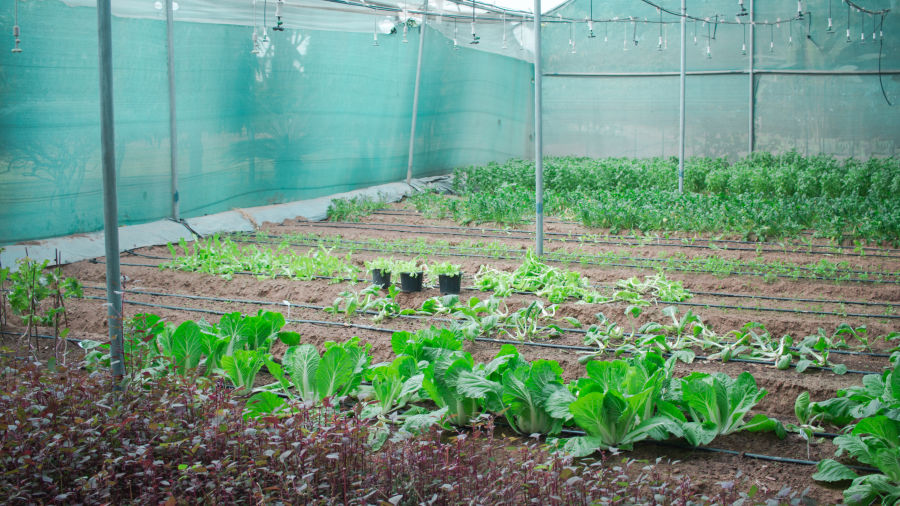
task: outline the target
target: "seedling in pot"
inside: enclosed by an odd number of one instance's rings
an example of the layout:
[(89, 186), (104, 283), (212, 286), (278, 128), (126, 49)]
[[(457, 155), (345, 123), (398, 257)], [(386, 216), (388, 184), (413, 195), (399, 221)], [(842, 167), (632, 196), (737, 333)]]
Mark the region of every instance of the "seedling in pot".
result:
[(397, 261), (392, 268), (392, 272), (400, 274), (401, 284), (401, 291), (406, 292), (412, 292), (421, 291), (423, 280), (424, 265), (415, 260), (409, 261)]
[(459, 294), (461, 287), (461, 281), (462, 275), (459, 264), (454, 264), (447, 262), (440, 263), (428, 266), (428, 271), (430, 276), (437, 276), (440, 290), (442, 294)]
[(366, 269), (371, 272), (373, 283), (381, 288), (387, 288), (391, 283), (391, 275), (396, 261), (392, 258), (379, 257), (374, 260), (365, 262)]

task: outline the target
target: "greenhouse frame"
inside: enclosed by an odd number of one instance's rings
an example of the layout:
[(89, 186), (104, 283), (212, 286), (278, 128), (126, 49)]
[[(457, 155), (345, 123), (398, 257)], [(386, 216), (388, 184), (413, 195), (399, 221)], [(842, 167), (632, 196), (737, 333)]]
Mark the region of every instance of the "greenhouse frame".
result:
[[(267, 502), (431, 504), (500, 503), (596, 504), (605, 502), (699, 504), (747, 501), (899, 504), (900, 358), (900, 200), (900, 0), (6, 0), (0, 8), (6, 51), (0, 51), (0, 360), (0, 398), (0, 488), (25, 483), (17, 497), (26, 502)], [(67, 434), (60, 418), (114, 429)], [(54, 453), (58, 448), (105, 453), (106, 463)], [(63, 464), (49, 472), (32, 456), (44, 452)], [(124, 406), (153, 413), (137, 422)], [(126, 434), (112, 445), (102, 439), (119, 430)], [(78, 392), (47, 393), (48, 384)], [(131, 478), (139, 491), (119, 487)]]

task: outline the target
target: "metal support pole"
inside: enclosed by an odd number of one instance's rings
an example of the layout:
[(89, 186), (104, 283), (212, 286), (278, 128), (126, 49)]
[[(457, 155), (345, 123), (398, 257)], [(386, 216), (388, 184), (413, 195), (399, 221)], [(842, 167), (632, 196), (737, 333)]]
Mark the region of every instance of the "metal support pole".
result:
[(535, 174), (536, 178), (535, 184), (536, 200), (536, 245), (535, 252), (538, 256), (543, 254), (543, 242), (544, 238), (543, 221), (543, 169), (542, 128), (542, 82), (541, 59), (541, 0), (534, 0), (534, 98), (535, 102), (534, 109)]
[(684, 193), (684, 172), (685, 156), (686, 114), (685, 98), (686, 82), (686, 0), (681, 0), (681, 18), (680, 22), (681, 34), (680, 73), (679, 123), (679, 170), (678, 179), (679, 193)]
[(176, 109), (175, 82), (174, 59), (173, 22), (173, 0), (166, 0), (167, 50), (167, 62), (169, 105), (170, 153), (172, 213), (172, 218), (176, 221), (180, 220), (178, 184), (178, 174), (177, 153), (178, 149), (177, 138)]
[(748, 69), (749, 83), (749, 109), (748, 114), (749, 118), (748, 131), (748, 155), (754, 153), (755, 139), (755, 78), (754, 71), (755, 49), (755, 21), (754, 0), (749, 0), (749, 21), (750, 25), (749, 46), (749, 65)]
[(425, 0), (423, 19), (420, 29), (417, 62), (414, 90), (414, 96), (412, 114), (411, 132), (410, 134), (406, 183), (410, 185), (412, 176), (414, 157), (414, 149), (416, 130), (422, 66), (428, 7), (428, 0)]
[(101, 142), (102, 174), (106, 268), (108, 326), (111, 345), (111, 366), (114, 383), (117, 386), (124, 376), (123, 330), (117, 210), (117, 199), (113, 94), (111, 25), (111, 11), (110, 0), (98, 0), (97, 5), (98, 21)]

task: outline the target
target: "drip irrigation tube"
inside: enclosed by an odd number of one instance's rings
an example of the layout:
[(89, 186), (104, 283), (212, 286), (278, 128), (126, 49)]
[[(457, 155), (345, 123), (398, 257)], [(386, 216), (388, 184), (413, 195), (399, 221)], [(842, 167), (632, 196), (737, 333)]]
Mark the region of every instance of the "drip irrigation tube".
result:
[[(665, 301), (665, 304), (712, 308), (717, 309), (725, 309), (803, 314), (850, 317), (881, 319), (900, 319), (900, 315), (883, 315), (863, 313), (856, 313), (836, 312), (774, 308), (738, 306), (717, 304)], [(229, 273), (233, 275), (262, 276), (274, 279), (304, 279), (285, 274), (276, 274), (272, 275), (245, 271), (236, 271)], [(342, 278), (327, 276), (314, 276), (315, 279), (326, 279), (353, 282), (368, 282), (368, 279), (360, 279)], [(158, 265), (120, 262), (120, 266), (158, 268)], [(89, 262), (99, 264), (105, 263), (92, 258)], [(514, 293), (527, 294), (532, 294), (533, 292), (518, 291)], [(729, 294), (726, 296), (740, 297), (740, 295)], [(882, 304), (892, 308), (895, 304)], [(785, 298), (775, 300), (794, 300)], [(837, 305), (845, 302), (835, 301)], [(758, 298), (749, 295), (748, 298)], [(603, 286), (595, 285), (595, 288)], [(200, 272), (198, 271), (186, 271), (190, 272)], [(467, 289), (475, 289), (467, 287)]]
[[(355, 328), (385, 333), (395, 333), (397, 329), (392, 329), (352, 323), (315, 320), (295, 319), (286, 319), (285, 321), (291, 323), (297, 323)], [(476, 341), (537, 347), (542, 347), (562, 349), (581, 349), (585, 351), (597, 351), (593, 348), (583, 347), (575, 347), (568, 345), (560, 345), (549, 343), (538, 343), (531, 341), (523, 341), (501, 340), (489, 338), (475, 338)], [(127, 300), (122, 303), (134, 305), (181, 311), (221, 315), (228, 314), (224, 311), (158, 304)], [(731, 358), (729, 362), (747, 363), (761, 365), (775, 365), (775, 362), (751, 359)], [(846, 373), (866, 375), (879, 373), (872, 371), (865, 371), (848, 369)], [(815, 370), (834, 371), (830, 367), (810, 366), (806, 369)], [(84, 299), (101, 300), (107, 300), (103, 297), (85, 296)], [(696, 355), (694, 360), (709, 360), (707, 356)], [(668, 352), (662, 356), (672, 356)], [(792, 363), (790, 367), (796, 367)]]
[(841, 313), (824, 311), (804, 310), (780, 308), (751, 307), (701, 303), (693, 302), (684, 302), (668, 301), (664, 304), (697, 307), (705, 307), (721, 309), (726, 309), (788, 313), (818, 315), (827, 315), (862, 318), (895, 319), (900, 319), (900, 315), (880, 315), (861, 313)]
[[(419, 234), (460, 236), (502, 239), (513, 239), (530, 240), (536, 233), (529, 230), (509, 230), (479, 227), (464, 227), (433, 225), (422, 225), (391, 223), (370, 223), (362, 224), (350, 222), (307, 222), (302, 225), (314, 228), (357, 229), (396, 232), (404, 231), (384, 227), (395, 227), (417, 229)], [(596, 244), (630, 246), (641, 246), (706, 249), (717, 251), (745, 251), (775, 253), (794, 253), (814, 255), (834, 254), (831, 246), (817, 245), (799, 246), (786, 249), (751, 247), (713, 247), (708, 244), (692, 244), (653, 241), (636, 238), (634, 242), (615, 240), (611, 237), (603, 238), (588, 234), (575, 234), (560, 232), (544, 232), (548, 236), (561, 237), (551, 240), (556, 242), (586, 244)], [(867, 257), (900, 259), (900, 255), (894, 255), (879, 253), (856, 253), (854, 249), (847, 253), (838, 253), (843, 256), (866, 258)], [(447, 232), (447, 230), (466, 230), (469, 232)], [(424, 231), (428, 229), (444, 230), (444, 232)], [(483, 232), (501, 232), (504, 234), (487, 234)], [(803, 251), (814, 248), (825, 251)], [(713, 242), (698, 239), (695, 242)], [(514, 234), (518, 234), (523, 237), (515, 237)], [(756, 243), (760, 245), (767, 243)]]
[[(260, 305), (275, 307), (296, 307), (304, 309), (325, 310), (325, 306), (289, 303), (289, 301), (279, 302), (249, 299), (240, 299), (150, 291), (142, 290), (123, 290), (123, 293), (131, 294), (178, 298), (228, 303), (234, 303)], [(443, 318), (430, 315), (409, 315), (400, 314), (391, 316), (391, 318), (426, 320), (451, 323), (460, 320), (449, 318)], [(854, 351), (838, 349), (827, 349), (831, 353), (858, 356), (865, 356), (881, 358), (888, 358), (890, 354), (882, 353)], [(561, 332), (565, 333), (588, 334), (586, 329), (558, 327)], [(654, 334), (636, 333), (629, 333), (630, 339), (650, 337)], [(357, 310), (357, 314), (375, 315), (380, 313), (371, 310), (361, 311)], [(102, 287), (84, 285), (84, 289), (102, 290)], [(585, 351), (595, 351), (597, 348), (583, 347), (576, 348)], [(556, 329), (549, 327), (539, 327), (538, 330), (547, 331)], [(796, 351), (800, 349), (792, 345), (791, 350)], [(727, 342), (722, 342), (723, 345), (730, 345), (735, 343)]]
[[(734, 298), (742, 298), (791, 302), (833, 304), (888, 307), (900, 306), (900, 302), (886, 302), (854, 301), (827, 299), (820, 299), (798, 298), (745, 294), (737, 294), (721, 292), (696, 291), (692, 290), (689, 292), (694, 295)], [(144, 254), (130, 250), (125, 250), (125, 253), (144, 258), (160, 260), (170, 260), (170, 258)], [(340, 278), (329, 276), (317, 276), (321, 279), (339, 279), (343, 281), (368, 282), (368, 279), (360, 279)], [(591, 288), (617, 289), (616, 285), (590, 285)], [(845, 313), (833, 313), (839, 315), (845, 315)], [(474, 289), (471, 286), (466, 289)]]
[[(688, 237), (672, 236), (665, 239), (670, 240), (686, 240), (749, 245), (768, 245), (777, 246), (780, 244), (769, 241), (752, 241), (732, 239), (722, 239), (695, 237)], [(808, 245), (798, 244), (802, 247), (833, 248), (854, 250), (859, 249), (864, 251), (887, 252), (896, 252), (900, 253), (900, 249), (896, 248), (884, 248), (865, 246), (826, 245)], [(375, 211), (371, 214), (379, 214), (401, 216), (416, 216), (424, 218), (423, 214), (417, 211), (395, 210), (400, 212), (389, 212)], [(545, 218), (545, 223), (552, 223), (581, 226), (585, 226), (583, 223), (575, 221)], [(625, 239), (643, 239), (643, 237), (632, 235), (627, 235), (607, 234), (607, 237)], [(800, 234), (806, 236), (812, 236), (811, 231)], [(530, 225), (534, 225), (534, 222), (529, 221), (522, 224)]]
[[(900, 284), (900, 280), (882, 280), (855, 278), (838, 279), (815, 276), (794, 276), (782, 274), (774, 274), (773, 277), (795, 280), (816, 280), (834, 282), (842, 281), (877, 284)], [(396, 249), (377, 248), (362, 246), (351, 246), (355, 244), (367, 244), (360, 241), (340, 241), (345, 244), (335, 244), (330, 247), (350, 251), (367, 251), (385, 253), (401, 253), (415, 255), (421, 254), (408, 248), (402, 250)], [(519, 260), (522, 256), (507, 254), (490, 255), (470, 253), (453, 253), (460, 248), (448, 247), (449, 251), (437, 251), (430, 253), (435, 256), (471, 258), (481, 258)], [(647, 270), (649, 267), (640, 265), (611, 262), (606, 263), (586, 260), (565, 260), (553, 258), (549, 255), (545, 255), (542, 260), (547, 262), (560, 263), (577, 263), (610, 267), (617, 267)], [(292, 246), (307, 247), (313, 247), (315, 244), (307, 244), (285, 241), (278, 243), (270, 241), (252, 240), (246, 239), (236, 236), (230, 238), (235, 242), (272, 245), (285, 244)], [(665, 266), (664, 269), (681, 272), (690, 272), (706, 274), (715, 274), (715, 271), (669, 266)], [(769, 275), (765, 273), (736, 271), (728, 273), (730, 275), (763, 277)], [(624, 256), (623, 260), (647, 260)], [(326, 240), (319, 239), (311, 242), (320, 244), (326, 242)], [(659, 259), (648, 259), (655, 261)]]
[(736, 294), (721, 292), (692, 291), (690, 292), (694, 295), (702, 295), (719, 297), (742, 298), (791, 302), (816, 303), (852, 305), (877, 306), (886, 306), (891, 307), (900, 305), (900, 302), (878, 302), (856, 301), (848, 301), (828, 299), (818, 299), (796, 298), (771, 296), (740, 294)]

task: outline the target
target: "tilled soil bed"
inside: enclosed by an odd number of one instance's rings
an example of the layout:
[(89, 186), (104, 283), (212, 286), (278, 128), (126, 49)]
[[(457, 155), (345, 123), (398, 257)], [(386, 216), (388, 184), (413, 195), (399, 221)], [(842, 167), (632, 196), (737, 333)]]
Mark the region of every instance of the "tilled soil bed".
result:
[[(546, 251), (561, 251), (577, 247), (583, 253), (600, 256), (610, 252), (635, 258), (658, 258), (661, 253), (689, 258), (712, 257), (733, 260), (811, 264), (825, 259), (857, 273), (879, 273), (868, 282), (837, 281), (833, 279), (794, 279), (748, 275), (718, 276), (714, 273), (669, 271), (665, 274), (696, 295), (678, 308), (680, 314), (690, 310), (721, 335), (751, 322), (759, 322), (774, 336), (788, 334), (800, 338), (823, 329), (829, 335), (840, 324), (865, 325), (872, 337), (898, 330), (895, 307), (900, 304), (900, 288), (895, 275), (900, 269), (900, 252), (886, 249), (859, 255), (847, 248), (826, 252), (822, 242), (806, 241), (824, 248), (799, 252), (797, 244), (752, 246), (733, 250), (695, 240), (696, 248), (667, 238), (657, 241), (674, 245), (616, 244), (585, 240), (574, 243), (559, 239), (607, 234), (568, 223), (548, 223)], [(142, 248), (121, 256), (127, 317), (150, 311), (176, 324), (187, 319), (217, 321), (221, 314), (238, 311), (248, 315), (262, 309), (281, 312), (288, 321), (286, 329), (300, 332), (303, 341), (321, 347), (325, 341), (342, 341), (355, 335), (372, 345), (373, 363), (392, 359), (390, 340), (393, 330), (414, 331), (430, 325), (447, 324), (440, 317), (390, 318), (374, 323), (370, 315), (341, 316), (322, 311), (346, 290), (362, 290), (367, 284), (327, 280), (260, 279), (251, 275), (236, 275), (230, 280), (208, 274), (162, 270), (157, 266), (171, 257), (166, 247)], [(835, 447), (827, 440), (810, 446), (794, 433), (782, 441), (769, 434), (740, 433), (715, 439), (711, 446), (736, 453), (716, 453), (678, 447), (679, 441), (640, 444), (625, 456), (654, 462), (661, 456), (660, 466), (688, 475), (693, 483), (713, 491), (740, 471), (750, 482), (765, 490), (778, 490), (787, 485), (797, 492), (809, 488), (809, 497), (824, 504), (841, 500), (841, 491), (811, 480), (814, 466), (749, 458), (754, 454), (813, 461), (833, 457)], [(398, 204), (385, 212), (373, 214), (357, 224), (311, 223), (294, 220), (281, 224), (263, 224), (268, 235), (307, 234), (341, 237), (344, 241), (397, 240), (446, 241), (455, 246), (472, 240), (484, 244), (484, 256), (428, 256), (428, 262), (446, 260), (461, 264), (465, 274), (461, 299), (490, 296), (472, 289), (472, 276), (483, 264), (511, 272), (521, 263), (521, 258), (491, 258), (491, 245), (502, 244), (510, 257), (514, 251), (520, 256), (535, 243), (526, 226), (507, 231), (490, 231), (495, 225), (465, 228), (451, 222), (425, 219)], [(754, 411), (794, 423), (793, 405), (798, 393), (809, 391), (813, 401), (834, 397), (836, 390), (861, 383), (863, 372), (880, 373), (888, 364), (887, 357), (874, 355), (891, 347), (881, 339), (871, 345), (872, 355), (832, 355), (832, 360), (844, 364), (852, 371), (840, 376), (828, 371), (812, 370), (803, 373), (755, 363), (694, 360), (691, 364), (678, 363), (674, 374), (681, 377), (693, 371), (724, 372), (732, 376), (748, 370), (769, 393)], [(105, 264), (99, 259), (64, 266), (64, 273), (82, 280), (88, 298), (66, 301), (71, 338), (107, 341), (107, 322), (104, 304)], [(652, 321), (667, 323), (668, 317), (662, 314), (663, 301), (645, 308), (640, 317), (632, 321), (623, 316), (628, 303), (589, 304), (573, 301), (560, 304), (555, 317), (567, 328), (562, 317), (577, 318), (585, 327), (595, 322), (598, 311), (627, 329)], [(563, 367), (566, 381), (585, 375), (577, 350), (553, 346), (584, 347), (584, 333), (564, 332), (561, 336), (516, 346), (527, 360), (553, 359)], [(580, 272), (596, 286), (611, 286), (618, 280), (655, 273), (645, 268), (561, 263), (554, 266)], [(476, 361), (490, 361), (501, 345), (485, 339), (464, 344)], [(427, 286), (423, 292), (398, 295), (397, 302), (404, 308), (418, 308), (426, 299), (439, 295), (437, 287)], [(363, 262), (381, 256), (412, 258), (398, 253), (360, 250), (352, 253), (352, 262), (363, 270)], [(12, 326), (2, 342), (20, 356), (29, 350), (14, 334), (22, 330)], [(510, 311), (527, 305), (538, 298), (528, 294), (515, 294), (504, 300)], [(304, 255), (313, 245), (289, 246)], [(286, 348), (278, 342), (272, 353), (279, 358)], [(511, 341), (514, 337), (500, 333), (489, 337)], [(52, 350), (41, 349), (38, 356), (52, 356)]]

